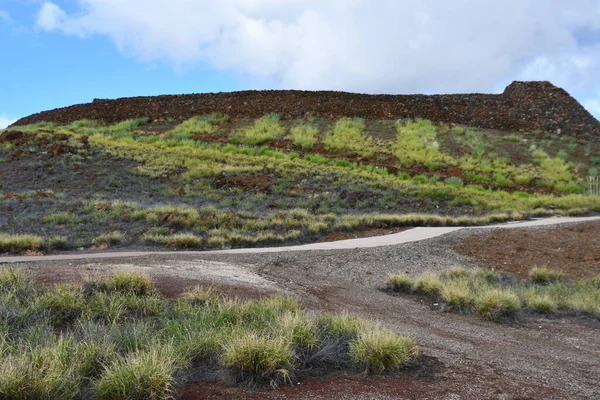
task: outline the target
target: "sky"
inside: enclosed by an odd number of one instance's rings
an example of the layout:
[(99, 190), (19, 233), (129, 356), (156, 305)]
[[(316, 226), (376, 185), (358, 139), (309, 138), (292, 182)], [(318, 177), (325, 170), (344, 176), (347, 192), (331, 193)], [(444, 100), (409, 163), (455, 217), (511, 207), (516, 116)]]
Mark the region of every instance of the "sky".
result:
[(600, 0), (279, 0), (0, 0), (0, 129), (19, 118), (36, 112), (104, 98), (183, 93), (222, 92), (251, 89), (339, 90), (366, 93), (410, 94), (415, 93), (500, 93), (513, 80), (548, 80), (572, 93), (595, 117), (600, 118)]

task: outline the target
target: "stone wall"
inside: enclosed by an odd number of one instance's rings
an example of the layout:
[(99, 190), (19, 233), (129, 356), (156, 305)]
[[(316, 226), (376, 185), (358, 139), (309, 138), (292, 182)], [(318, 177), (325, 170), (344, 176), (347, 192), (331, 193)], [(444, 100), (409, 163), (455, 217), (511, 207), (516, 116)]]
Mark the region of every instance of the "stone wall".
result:
[(193, 116), (216, 112), (227, 114), (233, 118), (256, 118), (271, 112), (276, 112), (287, 118), (297, 118), (309, 116), (336, 118), (347, 116), (374, 119), (424, 118), (439, 122), (455, 123), (478, 127), (514, 131), (527, 131), (542, 130), (582, 136), (600, 136), (600, 123), (565, 91), (547, 82), (513, 82), (502, 94), (414, 95), (369, 95), (327, 91), (245, 91), (239, 92), (123, 98), (115, 100), (96, 99), (92, 102), (43, 112), (20, 119), (13, 125), (20, 125), (44, 121), (66, 123), (81, 119), (94, 119), (103, 120), (110, 123), (137, 117), (148, 117), (152, 120), (170, 117), (176, 120), (182, 120)]

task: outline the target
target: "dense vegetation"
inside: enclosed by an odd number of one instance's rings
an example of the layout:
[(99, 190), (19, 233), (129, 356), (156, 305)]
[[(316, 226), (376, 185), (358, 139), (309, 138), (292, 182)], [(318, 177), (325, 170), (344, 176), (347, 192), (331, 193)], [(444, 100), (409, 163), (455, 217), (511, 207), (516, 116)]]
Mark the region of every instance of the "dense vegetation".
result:
[(18, 270), (0, 269), (0, 397), (11, 399), (163, 399), (172, 396), (178, 386), (222, 376), (236, 383), (277, 385), (296, 381), (315, 369), (323, 373), (337, 369), (355, 368), (375, 372), (397, 369), (418, 356), (418, 348), (413, 338), (397, 335), (358, 318), (344, 314), (325, 314), (317, 316), (310, 314), (292, 298), (274, 297), (252, 302), (223, 297), (213, 289), (196, 288), (175, 299), (166, 299), (157, 292), (149, 278), (139, 274), (123, 273), (87, 280), (83, 284), (48, 288), (37, 286)]
[(255, 121), (230, 121), (226, 115), (212, 114), (181, 122), (134, 120), (108, 125), (86, 119), (62, 126), (46, 123), (18, 127), (0, 132), (0, 159), (4, 175), (0, 195), (0, 252), (119, 246), (166, 246), (174, 248), (219, 248), (225, 246), (249, 246), (318, 240), (333, 232), (421, 225), (471, 225), (541, 215), (581, 214), (600, 209), (600, 198), (585, 195), (584, 175), (598, 175), (596, 144), (578, 143), (577, 139), (539, 132), (522, 135), (487, 132), (459, 126), (435, 125), (428, 121), (367, 121), (360, 119), (282, 121), (277, 114), (269, 114)]

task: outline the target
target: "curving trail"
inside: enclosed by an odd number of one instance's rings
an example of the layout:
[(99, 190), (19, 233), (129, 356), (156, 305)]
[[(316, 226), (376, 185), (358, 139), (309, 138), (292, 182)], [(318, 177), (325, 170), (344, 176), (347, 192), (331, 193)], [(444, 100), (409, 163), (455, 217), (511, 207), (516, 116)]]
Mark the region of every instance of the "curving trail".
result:
[(67, 254), (43, 256), (12, 256), (0, 257), (0, 263), (11, 263), (41, 261), (50, 261), (117, 258), (125, 258), (158, 255), (175, 255), (179, 254), (192, 255), (239, 254), (273, 253), (322, 250), (337, 250), (380, 247), (415, 242), (433, 238), (464, 229), (483, 229), (487, 228), (502, 229), (536, 227), (600, 220), (600, 215), (590, 217), (556, 217), (475, 227), (419, 227), (393, 234), (380, 236), (301, 245), (276, 247), (231, 249), (225, 250), (201, 251), (173, 251), (163, 252), (141, 251)]

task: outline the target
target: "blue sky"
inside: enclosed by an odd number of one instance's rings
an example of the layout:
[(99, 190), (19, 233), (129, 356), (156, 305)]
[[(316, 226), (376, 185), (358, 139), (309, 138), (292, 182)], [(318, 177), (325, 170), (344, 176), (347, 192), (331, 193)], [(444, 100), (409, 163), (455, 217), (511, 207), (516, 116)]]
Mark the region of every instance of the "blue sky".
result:
[(500, 92), (512, 80), (548, 80), (568, 90), (594, 114), (600, 118), (600, 2), (596, 0), (507, 0), (500, 2), (465, 0), (158, 0), (74, 0), (70, 1), (0, 0), (0, 127), (20, 117), (40, 111), (103, 98), (144, 95), (284, 88), (338, 90), (378, 93)]

